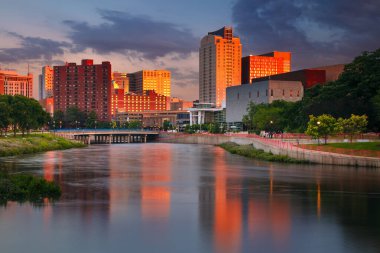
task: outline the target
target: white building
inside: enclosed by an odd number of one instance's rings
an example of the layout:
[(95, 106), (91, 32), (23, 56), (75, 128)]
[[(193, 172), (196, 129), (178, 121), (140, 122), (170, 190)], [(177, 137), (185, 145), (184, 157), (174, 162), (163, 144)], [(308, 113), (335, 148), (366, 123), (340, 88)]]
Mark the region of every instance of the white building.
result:
[(257, 104), (266, 104), (271, 103), (276, 100), (283, 100), (291, 102), (295, 102), (302, 99), (304, 92), (302, 84), (300, 81), (288, 81), (268, 80), (250, 84), (244, 84), (237, 86), (228, 87), (226, 93), (226, 120), (229, 125), (236, 123), (241, 123), (244, 115), (247, 114), (247, 108), (250, 102)]

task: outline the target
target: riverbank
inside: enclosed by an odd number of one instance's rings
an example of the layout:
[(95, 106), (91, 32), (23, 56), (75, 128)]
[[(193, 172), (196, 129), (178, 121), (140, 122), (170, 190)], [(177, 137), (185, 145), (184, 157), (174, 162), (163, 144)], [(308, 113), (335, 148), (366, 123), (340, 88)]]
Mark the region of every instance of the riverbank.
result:
[(26, 174), (15, 174), (1, 173), (0, 171), (0, 205), (5, 205), (9, 201), (26, 202), (24, 201), (37, 202), (41, 202), (45, 198), (56, 200), (61, 196), (61, 191), (60, 187), (53, 182), (49, 182), (42, 178), (41, 178)]
[(240, 145), (233, 142), (228, 142), (217, 145), (217, 146), (221, 147), (231, 153), (251, 158), (268, 161), (275, 162), (296, 163), (309, 163), (308, 161), (304, 161), (291, 158), (285, 155), (276, 155), (269, 152), (269, 153), (262, 151), (264, 150), (254, 148), (252, 145)]
[(25, 154), (29, 154), (47, 151), (56, 150), (61, 150), (65, 149), (85, 147), (86, 145), (82, 143), (75, 141), (70, 140), (50, 134), (40, 134), (34, 135), (10, 137), (4, 137), (0, 138), (0, 157), (11, 156)]
[(349, 155), (357, 156), (368, 157), (380, 158), (380, 142), (355, 142), (353, 143), (329, 143), (325, 145), (307, 144), (302, 144), (298, 146), (305, 149), (335, 153)]
[(251, 145), (256, 149), (260, 149), (267, 153), (271, 153), (277, 155), (283, 155), (298, 160), (305, 161), (309, 161), (312, 163), (344, 166), (367, 167), (375, 167), (380, 168), (380, 157), (366, 157), (354, 155), (349, 155), (305, 149), (298, 146), (290, 142), (285, 142), (280, 139), (273, 139), (263, 138), (253, 134), (230, 134), (226, 135), (218, 134), (173, 134), (161, 133), (158, 142), (169, 143), (196, 144), (211, 145), (217, 145), (228, 142), (233, 142), (242, 145)]

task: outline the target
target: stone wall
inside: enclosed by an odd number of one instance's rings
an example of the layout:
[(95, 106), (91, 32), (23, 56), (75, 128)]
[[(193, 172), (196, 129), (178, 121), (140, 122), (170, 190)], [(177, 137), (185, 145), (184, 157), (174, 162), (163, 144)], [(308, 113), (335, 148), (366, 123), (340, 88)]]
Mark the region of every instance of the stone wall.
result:
[(279, 155), (286, 155), (292, 158), (309, 161), (314, 163), (347, 166), (380, 167), (380, 158), (353, 156), (333, 153), (302, 149), (295, 146), (290, 143), (287, 143), (279, 141), (275, 141), (261, 138), (235, 135), (217, 135), (195, 134), (191, 135), (185, 134), (178, 134), (174, 135), (168, 134), (161, 134), (158, 142), (172, 143), (195, 144), (212, 145), (216, 145), (227, 142), (234, 142), (240, 145), (246, 145), (251, 144), (257, 149), (261, 149), (267, 152)]

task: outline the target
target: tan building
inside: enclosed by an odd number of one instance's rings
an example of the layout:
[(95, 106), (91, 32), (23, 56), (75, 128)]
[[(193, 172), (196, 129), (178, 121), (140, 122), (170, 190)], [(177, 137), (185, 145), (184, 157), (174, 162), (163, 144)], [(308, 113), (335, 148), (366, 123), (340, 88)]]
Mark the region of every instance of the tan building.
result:
[(112, 77), (115, 90), (116, 89), (124, 89), (125, 94), (126, 93), (129, 93), (129, 79), (127, 75), (127, 73), (115, 72), (113, 72), (113, 77)]
[(191, 101), (186, 101), (176, 97), (174, 97), (170, 99), (170, 109), (171, 111), (186, 110), (193, 107), (193, 102)]
[(170, 71), (166, 70), (141, 70), (143, 71), (136, 72), (128, 75), (129, 80), (130, 84), (130, 91), (139, 94), (143, 94), (144, 91), (151, 90), (155, 91), (158, 94), (163, 95), (169, 97), (171, 96), (171, 75)]
[(19, 75), (16, 71), (12, 70), (0, 70), (0, 95), (22, 95), (27, 97), (32, 98), (33, 94), (33, 75), (29, 73), (25, 76)]
[(215, 104), (216, 107), (221, 107), (225, 101), (226, 95), (226, 88), (231, 86), (240, 85), (241, 83), (241, 66), (242, 46), (239, 38), (233, 35), (233, 31), (231, 27), (224, 27), (217, 31), (208, 33), (208, 35), (202, 38), (199, 53), (199, 98), (201, 103), (210, 103)]
[(43, 99), (53, 97), (53, 83), (54, 71), (52, 67), (48, 66), (44, 66), (43, 68), (42, 66), (42, 73), (39, 78), (39, 99)]

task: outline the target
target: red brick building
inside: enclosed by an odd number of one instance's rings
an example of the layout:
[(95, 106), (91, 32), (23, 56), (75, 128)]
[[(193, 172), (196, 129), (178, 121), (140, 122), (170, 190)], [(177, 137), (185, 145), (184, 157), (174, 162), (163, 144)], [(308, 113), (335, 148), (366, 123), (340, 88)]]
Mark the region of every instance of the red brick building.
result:
[(328, 82), (334, 81), (338, 79), (340, 75), (344, 70), (344, 64), (338, 64), (340, 65), (325, 66), (316, 68), (304, 69), (270, 76), (253, 79), (251, 83), (256, 83), (265, 80), (293, 81), (301, 81), (303, 85), (304, 89), (308, 89), (318, 84), (324, 84)]
[(70, 107), (77, 107), (82, 111), (88, 112), (95, 111), (99, 121), (107, 121), (111, 120), (111, 103), (113, 86), (112, 85), (112, 77), (111, 62), (103, 62), (100, 64), (93, 64), (93, 60), (89, 59), (82, 60), (81, 66), (74, 63), (67, 63), (63, 66), (54, 66), (54, 111), (60, 110), (64, 112)]
[(113, 117), (116, 113), (125, 112), (134, 112), (157, 111), (165, 111), (169, 109), (170, 103), (170, 98), (156, 93), (156, 92), (150, 90), (144, 92), (144, 95), (139, 95), (131, 93), (126, 94), (123, 89), (114, 89), (112, 96), (112, 103), (111, 107)]

